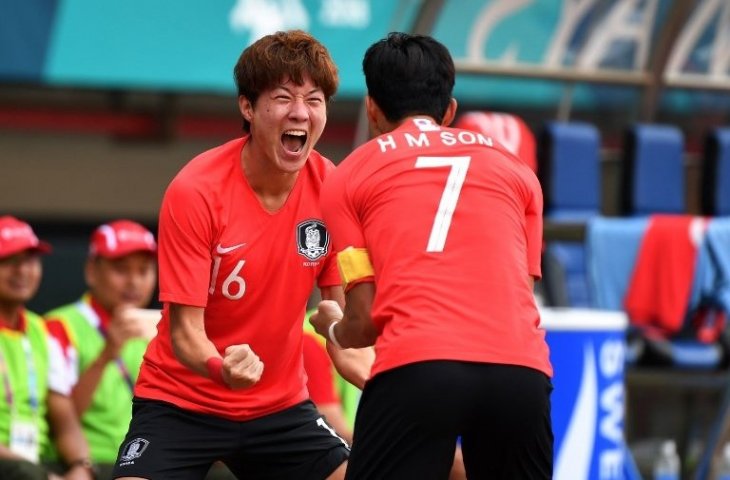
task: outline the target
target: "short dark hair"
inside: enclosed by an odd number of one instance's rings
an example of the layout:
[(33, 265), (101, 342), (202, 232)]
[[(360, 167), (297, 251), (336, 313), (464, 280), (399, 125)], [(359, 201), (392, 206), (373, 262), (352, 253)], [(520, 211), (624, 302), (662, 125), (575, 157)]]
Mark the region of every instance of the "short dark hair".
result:
[[(262, 37), (244, 50), (240, 56), (234, 68), (234, 76), (239, 96), (245, 96), (254, 106), (261, 92), (273, 87), (287, 78), (300, 86), (304, 83), (304, 77), (308, 76), (316, 86), (322, 89), (327, 101), (336, 93), (339, 81), (337, 68), (325, 46), (308, 33), (300, 30), (281, 31)], [(244, 118), (244, 131), (248, 132), (251, 126)]]
[(369, 96), (373, 99), (388, 120), (394, 123), (410, 115), (428, 115), (440, 123), (450, 103), (455, 80), (455, 69), (452, 57), (445, 46), (431, 37), (422, 35), (392, 32), (385, 38), (371, 45), (366, 52), (363, 61), (363, 69)]

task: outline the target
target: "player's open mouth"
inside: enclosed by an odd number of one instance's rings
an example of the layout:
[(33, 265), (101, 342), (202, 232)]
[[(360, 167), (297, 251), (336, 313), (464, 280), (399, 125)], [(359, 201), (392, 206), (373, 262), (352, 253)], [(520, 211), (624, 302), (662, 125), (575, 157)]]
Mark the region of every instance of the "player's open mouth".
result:
[(281, 141), (283, 146), (286, 151), (292, 153), (300, 153), (306, 143), (307, 137), (306, 131), (302, 130), (287, 130), (282, 134)]

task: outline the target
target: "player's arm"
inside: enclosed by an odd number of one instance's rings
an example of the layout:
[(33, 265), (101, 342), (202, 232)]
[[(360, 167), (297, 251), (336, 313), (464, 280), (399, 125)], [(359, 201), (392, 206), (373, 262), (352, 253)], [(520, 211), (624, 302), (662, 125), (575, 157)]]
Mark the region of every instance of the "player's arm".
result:
[(233, 388), (243, 388), (248, 387), (258, 382), (263, 371), (263, 363), (247, 344), (230, 346), (226, 348), (223, 357), (219, 353), (215, 346), (206, 335), (204, 324), (204, 308), (170, 303), (169, 308), (171, 339), (174, 352), (180, 362), (195, 372), (207, 377), (219, 384)]
[(375, 343), (378, 333), (371, 317), (371, 309), (375, 293), (375, 286), (374, 282), (375, 272), (367, 249), (350, 246), (337, 253), (337, 263), (345, 294), (345, 303), (344, 314), (336, 309), (337, 305), (333, 303), (329, 304), (325, 302), (321, 302), (317, 313), (322, 313), (318, 332), (326, 337), (328, 341), (341, 348), (359, 348), (371, 346)]
[(346, 304), (344, 313), (336, 302), (327, 300), (320, 302), (317, 313), (311, 316), (310, 320), (317, 332), (328, 340), (328, 349), (330, 344), (343, 349), (368, 347), (373, 345), (377, 337), (377, 330), (370, 316), (370, 312), (375, 290), (373, 282), (362, 282), (352, 287), (346, 294)]
[(303, 339), (303, 350), (304, 368), (307, 375), (307, 387), (309, 391), (310, 398), (330, 426), (334, 428), (337, 433), (348, 442), (352, 442), (352, 432), (348, 425), (338, 392), (332, 362), (325, 347), (312, 335), (305, 333)]
[(346, 292), (346, 303), (342, 320), (332, 328), (332, 339), (337, 341), (344, 348), (372, 346), (376, 341), (378, 333), (371, 317), (371, 309), (375, 293), (375, 284), (371, 281), (357, 283)]
[(211, 358), (221, 358), (214, 344), (208, 338), (204, 326), (204, 308), (170, 303), (169, 308), (171, 341), (175, 355), (182, 364), (201, 375), (210, 377), (206, 362)]
[[(326, 333), (322, 335), (327, 340), (326, 344), (328, 353), (338, 373), (350, 383), (361, 389), (364, 387), (365, 382), (369, 377), (372, 365), (375, 358), (374, 350), (369, 346), (362, 348), (339, 348), (329, 339)], [(322, 299), (327, 301), (334, 302), (337, 308), (332, 311), (333, 318), (342, 318), (342, 307), (344, 303), (345, 297), (342, 287), (338, 286), (332, 287), (326, 287), (321, 289)]]
[(367, 249), (361, 248), (348, 247), (338, 253), (337, 258), (338, 266), (346, 295), (344, 314), (336, 301), (323, 300), (320, 304), (317, 312), (310, 319), (317, 332), (338, 348), (359, 348), (373, 346), (377, 337), (377, 330), (371, 318), (371, 308), (375, 294), (374, 271)]

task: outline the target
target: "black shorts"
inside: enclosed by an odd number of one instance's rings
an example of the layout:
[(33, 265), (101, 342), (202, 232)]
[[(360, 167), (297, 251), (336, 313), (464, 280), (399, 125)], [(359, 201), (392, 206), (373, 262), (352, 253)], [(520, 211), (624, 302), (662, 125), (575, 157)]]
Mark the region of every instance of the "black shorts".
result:
[(168, 403), (135, 398), (133, 402), (133, 416), (127, 436), (121, 446), (115, 466), (113, 478), (124, 477), (140, 477), (154, 480), (181, 479), (202, 480), (214, 461), (221, 459), (239, 479), (285, 480), (294, 479), (323, 480), (347, 459), (350, 450), (347, 445), (324, 420), (311, 401), (306, 401), (280, 412), (245, 422), (234, 421), (184, 410)]
[(347, 480), (446, 479), (453, 461), (457, 437), (461, 435), (461, 443), (468, 480), (552, 479), (553, 440), (550, 406), (551, 382), (547, 376), (536, 370), (519, 366), (449, 361), (430, 361), (403, 366), (377, 375), (366, 383), (357, 411), (352, 449), (346, 476)]

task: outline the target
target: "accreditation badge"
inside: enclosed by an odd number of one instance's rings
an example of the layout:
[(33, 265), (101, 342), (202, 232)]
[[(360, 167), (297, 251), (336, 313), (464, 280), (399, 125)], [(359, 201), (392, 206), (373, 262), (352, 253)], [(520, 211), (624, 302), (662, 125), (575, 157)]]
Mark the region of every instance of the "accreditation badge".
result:
[(40, 445), (40, 435), (39, 428), (37, 423), (26, 419), (22, 419), (15, 417), (11, 420), (10, 437), (10, 450), (20, 456), (34, 463), (38, 463), (39, 459)]

